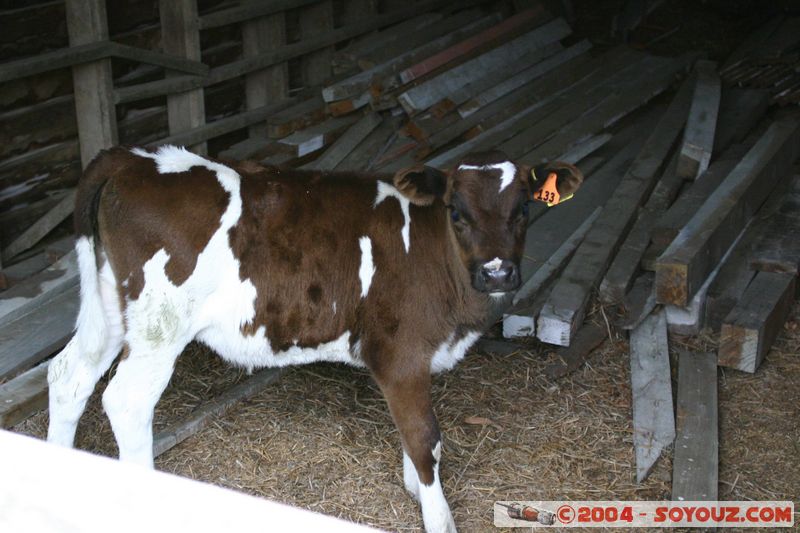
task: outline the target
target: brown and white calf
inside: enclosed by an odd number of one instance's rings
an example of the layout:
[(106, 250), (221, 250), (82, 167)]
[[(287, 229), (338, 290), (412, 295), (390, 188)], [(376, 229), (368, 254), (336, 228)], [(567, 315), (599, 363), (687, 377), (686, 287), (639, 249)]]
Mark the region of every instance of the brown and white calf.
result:
[[(249, 368), (286, 366), (319, 361), (336, 361), (367, 367), (381, 389), (401, 435), (405, 486), (420, 502), (427, 532), (453, 532), (455, 527), (437, 475), (442, 441), (430, 399), (431, 373), (451, 368), (479, 336), (491, 296), (516, 289), (533, 186), (529, 169), (516, 165), (497, 152), (468, 156), (450, 173), (420, 166), (386, 177), (278, 169), (253, 163), (223, 164), (170, 145), (155, 150), (114, 148), (95, 158), (79, 183), (75, 214), (82, 297), (75, 336), (50, 366), (50, 441), (71, 447), (79, 418), (99, 378), (122, 352), (120, 363), (103, 396), (103, 405), (111, 421), (121, 459), (152, 466), (152, 412), (172, 374), (176, 358), (194, 338), (208, 345), (231, 363)], [(573, 192), (583, 179), (572, 165), (553, 165), (562, 197)]]

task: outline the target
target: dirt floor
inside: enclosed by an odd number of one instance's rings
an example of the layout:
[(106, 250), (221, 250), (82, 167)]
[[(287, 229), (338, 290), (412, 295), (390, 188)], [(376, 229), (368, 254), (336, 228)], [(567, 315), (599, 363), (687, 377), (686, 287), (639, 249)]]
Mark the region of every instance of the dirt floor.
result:
[[(552, 349), (537, 343), (508, 357), (473, 352), (454, 370), (435, 378), (434, 403), (444, 437), (442, 480), (460, 532), (492, 532), (492, 505), (495, 500), (636, 500), (669, 498), (671, 480), (671, 450), (664, 455), (644, 484), (635, 482), (627, 340), (609, 338), (578, 372), (555, 382), (544, 377), (543, 370), (555, 359)], [(403, 489), (400, 441), (380, 393), (365, 372), (340, 365), (320, 364), (290, 370), (276, 383), (252, 399), (238, 405), (205, 430), (157, 458), (158, 469), (393, 531), (421, 530), (419, 508)], [(720, 500), (800, 500), (800, 305), (796, 307), (770, 355), (755, 375), (719, 369), (720, 451)], [(753, 18), (722, 13), (713, 7), (721, 2), (668, 2), (658, 25), (652, 22), (637, 39), (645, 43), (678, 25), (679, 31), (647, 47), (648, 51), (673, 55), (688, 49), (706, 48), (713, 59), (723, 59), (754, 22)], [(201, 346), (192, 345), (180, 359), (174, 377), (156, 412), (156, 430), (164, 427), (247, 375), (226, 366)], [(99, 403), (99, 391), (93, 398), (78, 430), (77, 447), (104, 455), (116, 455), (111, 429)], [(598, 45), (608, 44), (608, 19), (620, 1), (590, 2), (595, 7), (587, 11), (588, 0), (576, 1), (576, 33), (591, 37)], [(670, 337), (671, 349), (715, 350), (713, 335), (688, 338)], [(14, 430), (42, 438), (46, 433), (47, 413), (42, 413), (17, 426)], [(604, 325), (598, 310), (588, 319)], [(484, 418), (489, 424), (475, 424), (476, 417)]]

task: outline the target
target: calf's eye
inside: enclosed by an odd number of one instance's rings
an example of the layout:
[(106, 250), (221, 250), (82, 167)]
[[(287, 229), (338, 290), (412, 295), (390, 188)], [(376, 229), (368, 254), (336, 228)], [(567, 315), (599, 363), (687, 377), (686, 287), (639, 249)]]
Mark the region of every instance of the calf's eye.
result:
[(458, 222), (461, 218), (459, 211), (454, 208), (451, 208), (451, 220), (454, 222)]

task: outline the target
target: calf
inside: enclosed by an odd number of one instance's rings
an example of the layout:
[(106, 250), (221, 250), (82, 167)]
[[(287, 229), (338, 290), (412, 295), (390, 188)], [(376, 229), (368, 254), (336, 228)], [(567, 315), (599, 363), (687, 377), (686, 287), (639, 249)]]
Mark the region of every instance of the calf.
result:
[[(419, 500), (427, 532), (456, 531), (438, 476), (442, 440), (430, 399), (431, 373), (451, 368), (479, 336), (491, 297), (517, 288), (529, 203), (537, 192), (529, 168), (513, 164), (501, 153), (474, 154), (449, 173), (419, 166), (385, 177), (289, 170), (249, 163), (224, 164), (169, 145), (156, 150), (115, 148), (102, 153), (88, 167), (78, 187), (75, 215), (82, 297), (75, 335), (50, 366), (50, 441), (71, 447), (80, 415), (97, 382), (121, 352), (120, 363), (102, 397), (123, 459), (152, 467), (152, 412), (172, 373), (177, 358), (191, 340), (200, 340), (233, 364), (249, 368), (286, 366), (319, 361), (338, 361), (368, 368), (385, 396), (402, 441), (405, 487)], [(561, 197), (571, 194), (583, 180), (572, 165), (558, 164), (540, 170)]]

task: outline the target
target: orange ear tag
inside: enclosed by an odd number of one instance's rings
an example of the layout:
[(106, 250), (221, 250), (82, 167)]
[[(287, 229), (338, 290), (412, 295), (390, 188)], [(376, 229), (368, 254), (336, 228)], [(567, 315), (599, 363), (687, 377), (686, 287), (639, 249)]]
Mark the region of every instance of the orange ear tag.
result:
[(560, 202), (560, 195), (557, 189), (556, 183), (557, 181), (557, 174), (554, 172), (550, 172), (543, 186), (539, 190), (534, 193), (534, 199), (546, 203), (548, 207), (556, 205)]

